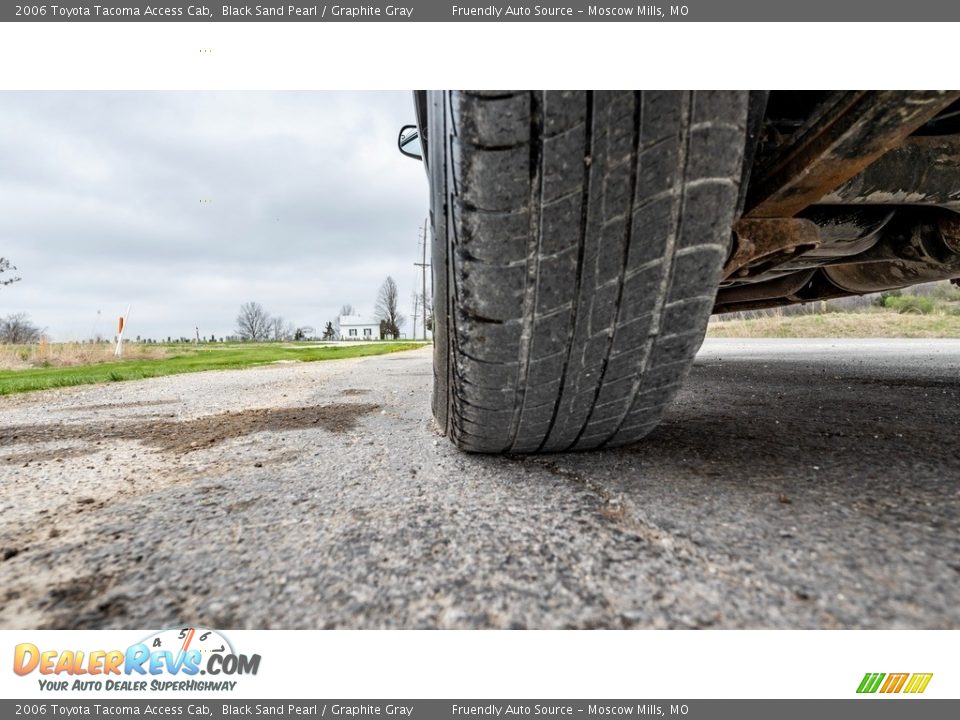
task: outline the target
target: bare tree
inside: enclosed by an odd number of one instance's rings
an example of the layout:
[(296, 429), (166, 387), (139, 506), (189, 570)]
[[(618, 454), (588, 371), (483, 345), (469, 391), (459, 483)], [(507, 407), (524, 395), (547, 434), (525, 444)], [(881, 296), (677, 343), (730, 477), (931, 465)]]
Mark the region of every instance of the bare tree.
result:
[(281, 316), (270, 317), (270, 335), (272, 340), (276, 341), (283, 340), (284, 323), (286, 323)]
[(237, 324), (237, 334), (242, 340), (251, 341), (261, 341), (270, 339), (272, 327), (272, 321), (269, 315), (259, 303), (249, 302), (242, 305), (236, 320)]
[[(15, 271), (17, 268), (11, 264), (8, 258), (0, 257), (0, 275), (6, 272)], [(20, 280), (20, 276), (15, 276), (2, 279), (0, 279), (0, 286), (4, 286), (9, 285)]]
[(348, 303), (342, 305), (339, 314), (333, 322), (335, 334), (335, 338), (340, 338), (340, 316), (347, 316), (356, 314), (355, 307)]
[(14, 313), (0, 319), (0, 342), (8, 344), (26, 344), (35, 343), (39, 341), (43, 331), (31, 323), (26, 313)]
[(334, 340), (337, 336), (337, 332), (334, 328), (333, 322), (328, 321), (322, 335), (322, 340)]
[(399, 336), (400, 327), (405, 323), (405, 318), (398, 310), (398, 288), (392, 277), (388, 276), (383, 283), (380, 288), (375, 306), (375, 317), (381, 321), (381, 337), (390, 336), (395, 339)]
[(292, 322), (285, 321), (282, 317), (278, 316), (269, 318), (269, 338), (275, 341), (283, 341), (292, 339), (295, 336), (296, 328)]

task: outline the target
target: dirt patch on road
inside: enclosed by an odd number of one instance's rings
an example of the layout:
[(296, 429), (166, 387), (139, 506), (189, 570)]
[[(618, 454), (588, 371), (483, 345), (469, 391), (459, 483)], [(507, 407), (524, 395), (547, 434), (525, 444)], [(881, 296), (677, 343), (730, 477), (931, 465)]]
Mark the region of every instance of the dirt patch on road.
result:
[(121, 596), (111, 598), (107, 596), (115, 582), (114, 576), (98, 574), (93, 576), (77, 577), (60, 583), (50, 588), (42, 602), (42, 607), (48, 614), (46, 620), (41, 627), (45, 629), (92, 629), (102, 627), (107, 620), (126, 614), (125, 597)]
[(80, 410), (93, 410), (122, 409), (144, 407), (150, 407), (173, 404), (176, 404), (182, 401), (175, 399), (158, 399), (156, 400), (149, 400), (80, 405), (57, 408), (55, 409), (60, 412), (72, 412)]
[(343, 396), (358, 396), (370, 394), (370, 390), (366, 389), (354, 388), (348, 388), (343, 390), (340, 394)]
[(17, 465), (22, 465), (36, 462), (59, 461), (65, 459), (85, 456), (98, 452), (99, 448), (95, 447), (73, 447), (44, 449), (0, 456), (0, 464)]
[(136, 438), (167, 451), (185, 453), (203, 447), (217, 444), (228, 439), (260, 432), (305, 429), (313, 427), (320, 427), (330, 432), (343, 432), (354, 428), (358, 417), (376, 410), (380, 406), (369, 404), (333, 404), (320, 406), (270, 409), (258, 409), (224, 413), (182, 422), (156, 422), (146, 424)]
[(359, 417), (379, 409), (376, 404), (339, 403), (305, 407), (256, 409), (223, 413), (182, 421), (157, 420), (146, 422), (83, 424), (50, 424), (0, 427), (0, 447), (26, 443), (57, 442), (80, 440), (95, 442), (105, 440), (135, 440), (165, 451), (183, 454), (205, 447), (213, 446), (229, 439), (260, 432), (292, 430), (320, 427), (329, 432), (339, 433), (353, 429)]

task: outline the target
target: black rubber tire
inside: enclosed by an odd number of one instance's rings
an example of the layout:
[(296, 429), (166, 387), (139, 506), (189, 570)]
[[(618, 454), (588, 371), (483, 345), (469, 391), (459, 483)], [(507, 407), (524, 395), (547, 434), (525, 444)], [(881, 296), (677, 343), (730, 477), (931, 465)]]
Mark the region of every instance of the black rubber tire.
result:
[(729, 245), (742, 173), (748, 102), (748, 92), (445, 92), (428, 93), (428, 166), (431, 188), (435, 313), (434, 416), (455, 445), (467, 451), (529, 453), (588, 449), (636, 442), (655, 427), (688, 371), (703, 338)]

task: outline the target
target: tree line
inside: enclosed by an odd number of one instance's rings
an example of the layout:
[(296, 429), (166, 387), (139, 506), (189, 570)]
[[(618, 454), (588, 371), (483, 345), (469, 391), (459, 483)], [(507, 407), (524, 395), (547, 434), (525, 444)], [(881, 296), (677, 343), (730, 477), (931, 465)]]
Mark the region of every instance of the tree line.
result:
[(314, 334), (314, 328), (309, 326), (299, 326), (287, 321), (281, 316), (275, 316), (266, 311), (260, 303), (254, 302), (247, 302), (242, 305), (236, 320), (237, 327), (236, 334), (240, 340), (257, 342), (270, 341), (286, 341), (307, 339)]
[[(280, 316), (272, 316), (260, 303), (251, 301), (243, 304), (236, 319), (236, 335), (241, 340), (254, 342), (310, 339), (315, 332), (312, 327), (295, 328), (294, 324), (286, 323)], [(378, 291), (374, 307), (374, 319), (378, 321), (380, 339), (398, 339), (406, 319), (399, 309), (399, 291), (396, 283), (391, 276), (387, 276)], [(335, 321), (326, 321), (320, 340), (333, 340), (340, 339), (339, 317), (355, 315), (356, 311), (352, 304), (343, 304)]]
[[(306, 340), (314, 338), (315, 330), (312, 326), (298, 326), (279, 315), (273, 315), (257, 302), (252, 301), (242, 304), (236, 319), (236, 335), (227, 340), (236, 339), (253, 342)], [(374, 318), (379, 324), (380, 339), (398, 339), (407, 320), (399, 310), (399, 294), (397, 284), (391, 276), (387, 276), (378, 291), (374, 307)], [(13, 344), (29, 344), (39, 342), (45, 331), (33, 324), (25, 313), (14, 313), (0, 319), (0, 343)], [(335, 340), (340, 338), (339, 320), (341, 316), (355, 315), (356, 311), (352, 305), (344, 303), (336, 320), (326, 322), (321, 336), (322, 340)], [(16, 269), (6, 257), (0, 257), (0, 288), (19, 281), (21, 277), (10, 275)], [(215, 342), (216, 338), (212, 335), (209, 342)], [(200, 341), (198, 328), (195, 337)], [(141, 341), (138, 335), (136, 340)]]

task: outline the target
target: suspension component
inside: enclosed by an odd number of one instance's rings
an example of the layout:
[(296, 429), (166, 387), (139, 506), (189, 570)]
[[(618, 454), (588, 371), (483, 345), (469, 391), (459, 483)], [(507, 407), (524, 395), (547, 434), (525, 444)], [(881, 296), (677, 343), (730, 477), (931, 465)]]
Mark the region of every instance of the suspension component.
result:
[(767, 219), (742, 219), (734, 226), (734, 249), (723, 270), (723, 279), (740, 278), (761, 275), (764, 271), (800, 254), (812, 250), (820, 245), (819, 229), (811, 220), (795, 218), (769, 218)]
[(877, 292), (921, 283), (960, 278), (960, 216), (948, 211), (944, 211), (898, 230), (892, 230), (871, 250), (849, 259), (847, 263), (830, 265), (822, 270), (827, 279), (839, 289), (855, 294)]

